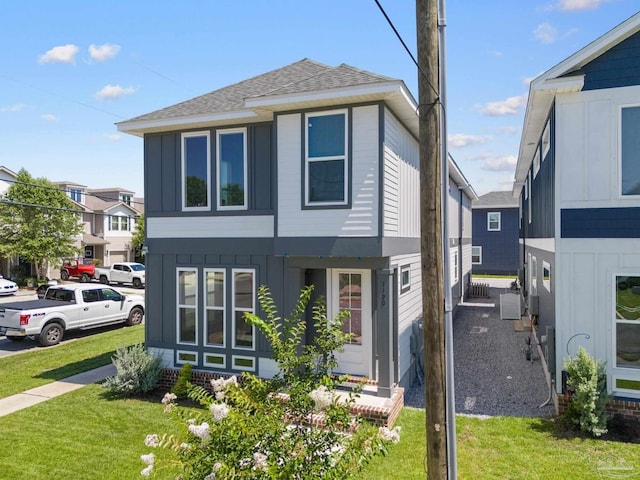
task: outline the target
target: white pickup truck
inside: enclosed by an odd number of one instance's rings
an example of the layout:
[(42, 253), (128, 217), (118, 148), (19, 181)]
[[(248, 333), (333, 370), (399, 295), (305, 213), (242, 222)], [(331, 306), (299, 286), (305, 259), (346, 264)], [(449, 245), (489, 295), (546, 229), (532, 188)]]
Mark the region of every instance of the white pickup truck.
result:
[(124, 295), (110, 287), (87, 284), (74, 285), (54, 286), (49, 287), (43, 299), (0, 304), (0, 335), (4, 334), (8, 340), (19, 341), (27, 337), (37, 338), (41, 345), (50, 346), (59, 343), (67, 330), (86, 329), (117, 323), (125, 323), (129, 325), (138, 325), (144, 320), (144, 297), (140, 295)]
[(126, 283), (131, 284), (136, 288), (142, 288), (145, 283), (145, 266), (142, 264), (134, 262), (122, 262), (114, 264), (110, 267), (95, 268), (94, 277), (104, 284), (109, 284), (113, 283), (122, 284)]

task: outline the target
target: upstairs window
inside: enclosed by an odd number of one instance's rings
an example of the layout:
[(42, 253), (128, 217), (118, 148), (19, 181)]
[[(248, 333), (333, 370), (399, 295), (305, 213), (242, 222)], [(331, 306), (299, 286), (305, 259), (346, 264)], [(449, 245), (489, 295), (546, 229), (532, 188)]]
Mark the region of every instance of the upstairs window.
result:
[(75, 188), (71, 188), (70, 190), (69, 188), (69, 195), (71, 199), (71, 200), (75, 201), (79, 203), (82, 203), (82, 197), (83, 191), (80, 189)]
[(330, 112), (306, 114), (305, 177), (305, 187), (306, 193), (305, 204), (310, 206), (337, 205), (346, 205), (348, 196), (347, 117), (347, 111), (334, 111)]
[(235, 129), (219, 131), (217, 135), (217, 198), (217, 209), (222, 210), (238, 210), (247, 209), (247, 168), (246, 129)]
[(115, 215), (109, 217), (109, 231), (130, 231), (131, 222), (129, 221), (129, 217), (125, 216)]
[(621, 170), (621, 193), (623, 196), (632, 195), (640, 195), (640, 135), (637, 134), (640, 129), (640, 107), (629, 107), (622, 108), (621, 117)]
[(120, 194), (120, 201), (130, 206), (132, 201), (132, 195), (128, 194)]
[(488, 212), (487, 217), (487, 225), (488, 231), (501, 231), (501, 212)]
[(182, 207), (184, 211), (193, 210), (208, 210), (210, 202), (210, 138), (208, 132), (193, 132), (182, 134)]

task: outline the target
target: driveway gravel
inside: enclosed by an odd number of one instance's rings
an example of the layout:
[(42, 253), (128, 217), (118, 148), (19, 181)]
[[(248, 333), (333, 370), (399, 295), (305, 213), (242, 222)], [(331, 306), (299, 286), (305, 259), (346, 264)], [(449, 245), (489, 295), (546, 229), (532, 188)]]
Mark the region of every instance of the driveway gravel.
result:
[[(497, 416), (550, 417), (555, 414), (553, 404), (539, 408), (546, 400), (549, 392), (541, 361), (536, 353), (533, 362), (527, 361), (523, 352), (528, 332), (517, 332), (514, 328), (514, 320), (500, 320), (499, 294), (511, 292), (507, 284), (491, 283), (490, 298), (469, 299), (467, 303), (459, 306), (454, 317), (454, 365), (456, 412), (462, 414)], [(424, 385), (417, 380), (412, 387), (405, 392), (405, 405), (424, 409)]]

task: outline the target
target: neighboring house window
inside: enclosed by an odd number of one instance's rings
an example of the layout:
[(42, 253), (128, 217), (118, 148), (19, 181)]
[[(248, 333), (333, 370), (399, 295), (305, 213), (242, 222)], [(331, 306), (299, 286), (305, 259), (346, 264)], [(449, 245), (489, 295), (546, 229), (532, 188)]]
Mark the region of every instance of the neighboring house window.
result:
[(233, 348), (255, 349), (255, 334), (253, 326), (248, 323), (243, 316), (245, 312), (255, 313), (255, 270), (233, 269), (232, 274), (233, 281), (232, 288), (233, 342)]
[(543, 131), (542, 138), (542, 154), (541, 161), (543, 162), (545, 159), (550, 149), (550, 123), (548, 120)]
[(528, 223), (531, 223), (532, 219), (531, 217), (531, 213), (532, 193), (533, 195), (532, 186), (531, 176), (531, 172), (530, 170), (527, 178), (527, 182), (529, 186), (528, 210)]
[(640, 195), (640, 136), (637, 134), (640, 129), (640, 107), (628, 107), (622, 108), (621, 117), (621, 158), (620, 162), (621, 192), (622, 195)]
[(339, 284), (339, 306), (340, 312), (349, 311), (350, 313), (349, 317), (345, 318), (342, 329), (344, 333), (353, 335), (348, 343), (352, 345), (362, 345), (362, 275), (359, 273), (344, 273), (340, 272), (338, 276)]
[(177, 268), (177, 343), (196, 345), (197, 333), (198, 303), (197, 298), (198, 274), (196, 269), (192, 268)]
[(405, 265), (401, 267), (400, 277), (401, 275), (401, 293), (404, 293), (410, 290), (411, 284), (411, 265)]
[(617, 275), (615, 279), (615, 310), (614, 314), (616, 333), (615, 343), (616, 347), (616, 367), (640, 368), (640, 354), (638, 350), (640, 343), (640, 277), (636, 276), (625, 276)]
[(306, 205), (347, 205), (348, 192), (347, 123), (347, 111), (335, 111), (331, 112), (306, 114), (305, 175)]
[(205, 345), (210, 345), (224, 347), (225, 343), (225, 270), (215, 269), (205, 269), (204, 274), (205, 280), (204, 285), (205, 321)]
[(540, 147), (538, 147), (533, 158), (533, 177), (535, 178), (537, 175), (539, 171), (540, 167)]
[(488, 212), (487, 217), (487, 225), (488, 231), (501, 231), (501, 212)]
[(246, 129), (223, 130), (217, 133), (217, 209), (222, 210), (234, 210), (247, 209), (247, 162)]
[(120, 194), (120, 201), (130, 206), (132, 201), (132, 196), (128, 194)]
[(191, 132), (182, 134), (182, 206), (183, 210), (205, 210), (209, 209), (210, 189), (210, 139), (209, 132)]
[(472, 264), (477, 265), (483, 264), (482, 263), (482, 247), (480, 246), (472, 246)]
[(80, 189), (71, 188), (69, 191), (70, 197), (73, 201), (75, 201), (79, 203), (82, 203), (82, 195), (83, 191)]
[(530, 289), (530, 293), (533, 295), (537, 295), (537, 260), (535, 256), (531, 256), (530, 267), (531, 268), (530, 272), (531, 284)]
[(458, 253), (457, 249), (452, 251), (451, 252), (450, 256), (451, 264), (450, 262), (451, 272), (451, 280), (452, 284), (453, 284), (457, 283), (459, 279), (458, 272)]
[(551, 278), (551, 267), (549, 263), (545, 261), (543, 261), (543, 285), (546, 290), (550, 292), (551, 290), (550, 284)]
[(109, 231), (130, 231), (131, 222), (129, 221), (129, 217), (125, 216), (118, 215), (114, 215), (109, 217)]

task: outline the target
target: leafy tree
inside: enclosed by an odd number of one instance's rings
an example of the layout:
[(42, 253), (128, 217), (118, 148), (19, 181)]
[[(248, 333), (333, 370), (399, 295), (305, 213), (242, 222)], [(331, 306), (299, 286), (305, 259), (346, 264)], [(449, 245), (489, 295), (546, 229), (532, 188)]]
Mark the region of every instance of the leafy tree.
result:
[(138, 256), (145, 242), (145, 231), (144, 214), (142, 214), (137, 217), (136, 222), (135, 230), (132, 236), (131, 243), (136, 254)]
[(24, 260), (34, 263), (39, 281), (42, 277), (42, 272), (48, 262), (73, 256), (79, 252), (79, 248), (74, 245), (77, 235), (83, 230), (77, 214), (73, 212), (74, 206), (66, 194), (44, 178), (33, 178), (25, 169), (21, 169), (17, 176), (16, 182), (9, 187), (5, 197), (0, 204), (0, 255), (10, 256), (18, 255)]

